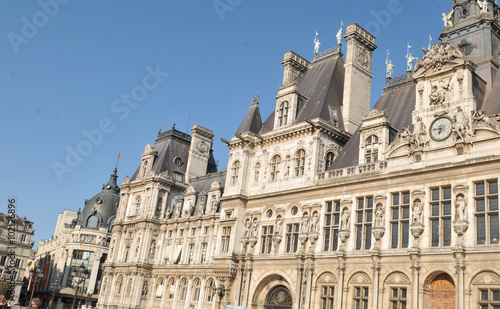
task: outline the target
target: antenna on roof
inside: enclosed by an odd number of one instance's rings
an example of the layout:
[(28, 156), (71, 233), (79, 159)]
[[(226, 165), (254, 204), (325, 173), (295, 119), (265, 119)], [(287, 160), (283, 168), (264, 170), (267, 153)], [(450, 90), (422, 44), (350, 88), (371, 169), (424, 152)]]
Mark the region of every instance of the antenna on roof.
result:
[(188, 118), (187, 126), (186, 131), (187, 134), (189, 131), (189, 126), (192, 109), (192, 106), (191, 106)]

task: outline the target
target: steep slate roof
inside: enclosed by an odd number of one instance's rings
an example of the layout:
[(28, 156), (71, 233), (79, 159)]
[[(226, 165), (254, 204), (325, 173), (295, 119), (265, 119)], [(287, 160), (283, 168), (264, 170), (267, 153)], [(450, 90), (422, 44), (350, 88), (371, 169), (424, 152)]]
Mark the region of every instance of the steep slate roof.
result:
[[(416, 84), (409, 79), (403, 87), (390, 87), (386, 89), (373, 108), (379, 111), (385, 111), (388, 117), (388, 121), (391, 126), (399, 131), (405, 127), (409, 127), (411, 132), (413, 130), (412, 119), (412, 113), (415, 108), (416, 100)], [(359, 157), (359, 148), (360, 138), (359, 127), (353, 134), (351, 138), (340, 152), (338, 156), (328, 170), (334, 170), (357, 165)], [(395, 137), (395, 134), (391, 134), (389, 143), (393, 141)]]
[[(343, 125), (341, 109), (343, 100), (344, 77), (345, 73), (344, 67), (344, 63), (341, 58), (331, 57), (316, 64), (313, 62), (312, 66), (305, 72), (298, 82), (298, 93), (307, 98), (305, 102), (300, 101), (298, 107), (298, 114), (293, 124), (301, 123), (307, 119), (321, 118), (332, 123), (333, 121), (330, 116), (329, 106), (336, 109), (339, 128), (343, 129)], [(260, 133), (265, 133), (273, 130), (274, 124), (275, 112), (273, 111), (263, 124)]]
[(235, 134), (240, 134), (248, 132), (259, 133), (262, 127), (262, 121), (258, 101), (258, 97), (252, 100), (252, 103), (248, 111), (238, 129)]
[(221, 188), (223, 188), (225, 184), (226, 175), (226, 171), (221, 171), (223, 172), (220, 172), (192, 179), (190, 185), (191, 185), (195, 188), (196, 192), (201, 192), (203, 191), (208, 192), (212, 183), (212, 182), (217, 181), (220, 185)]
[(478, 101), (477, 109), (485, 111), (488, 115), (500, 113), (500, 74), (497, 74), (490, 91), (486, 91), (486, 85), (480, 81), (479, 82), (477, 77), (473, 80), (474, 86), (474, 94)]

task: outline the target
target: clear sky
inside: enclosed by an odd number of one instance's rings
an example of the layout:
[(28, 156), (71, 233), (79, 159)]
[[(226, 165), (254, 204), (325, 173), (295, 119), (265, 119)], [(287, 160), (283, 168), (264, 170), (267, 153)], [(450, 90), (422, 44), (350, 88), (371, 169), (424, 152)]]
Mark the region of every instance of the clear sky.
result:
[(153, 144), (159, 129), (168, 130), (175, 121), (177, 129), (187, 132), (195, 123), (215, 131), (214, 151), (220, 170), (226, 169), (228, 149), (219, 138), (231, 139), (250, 105), (253, 91), (260, 90), (260, 106), (263, 119), (267, 118), (275, 106), (275, 97), (282, 80), (283, 69), (280, 63), (284, 52), (292, 50), (309, 60), (313, 59), (314, 35), (318, 32), (322, 51), (336, 46), (335, 37), (342, 19), (345, 25), (356, 22), (375, 35), (378, 48), (374, 53), (373, 70), (372, 104), (378, 99), (385, 84), (385, 62), (387, 48), (395, 65), (394, 76), (406, 72), (405, 58), (409, 41), (414, 56), (422, 57), (421, 47), (428, 45), (429, 34), (435, 43), (443, 27), (441, 13), (451, 11), (451, 0), (413, 0), (301, 1), (227, 0), (133, 1), (72, 0), (0, 1), (0, 100), (2, 108), (0, 115), (1, 158), (0, 169), (0, 211), (7, 212), (7, 199), (15, 196), (18, 215), (27, 217), (35, 223), (35, 248), (39, 240), (52, 237), (58, 213), (64, 210), (83, 208), (85, 199), (89, 199), (100, 191), (115, 166), (117, 153), (122, 150), (118, 167), (119, 183), (128, 175), (132, 175), (140, 163), (140, 156), (148, 143)]

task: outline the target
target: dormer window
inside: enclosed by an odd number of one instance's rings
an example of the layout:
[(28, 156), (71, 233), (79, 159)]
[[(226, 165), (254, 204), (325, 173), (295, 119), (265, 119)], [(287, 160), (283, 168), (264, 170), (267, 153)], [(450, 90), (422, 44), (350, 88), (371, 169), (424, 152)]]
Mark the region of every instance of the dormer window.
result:
[(135, 215), (139, 215), (141, 210), (141, 197), (137, 197), (135, 203)]
[(143, 178), (146, 177), (147, 173), (148, 161), (146, 160), (143, 161), (142, 172), (142, 176)]
[(295, 157), (295, 164), (296, 162), (295, 171), (295, 176), (302, 176), (304, 175), (305, 165), (305, 150), (301, 149), (300, 149), (296, 152)]
[(326, 172), (333, 163), (335, 157), (333, 152), (329, 152), (326, 154), (325, 161), (325, 170)]
[(281, 157), (278, 155), (276, 155), (272, 158), (271, 163), (271, 180), (273, 181), (277, 180), (277, 179), (279, 175), (279, 166), (281, 162)]
[(286, 101), (282, 103), (281, 104), (278, 111), (278, 119), (279, 127), (287, 125), (289, 109), (289, 103)]
[(238, 181), (238, 178), (240, 166), (240, 162), (239, 161), (235, 161), (232, 166), (232, 173), (231, 184), (235, 185)]
[(96, 215), (92, 215), (94, 216), (90, 216), (87, 221), (87, 227), (90, 228), (97, 228), (98, 224), (98, 219)]
[(378, 161), (378, 144), (379, 140), (377, 136), (375, 135), (371, 135), (366, 139), (365, 148), (365, 162), (366, 164), (376, 162)]

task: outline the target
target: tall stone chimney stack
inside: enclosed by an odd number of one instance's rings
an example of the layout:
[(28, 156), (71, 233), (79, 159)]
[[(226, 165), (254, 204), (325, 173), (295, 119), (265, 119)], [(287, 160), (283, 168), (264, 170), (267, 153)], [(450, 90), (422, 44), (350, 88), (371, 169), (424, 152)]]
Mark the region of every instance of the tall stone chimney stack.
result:
[(344, 127), (351, 135), (361, 123), (363, 117), (367, 115), (370, 108), (371, 86), (371, 79), (374, 77), (371, 71), (372, 59), (372, 53), (377, 47), (375, 44), (375, 37), (354, 22), (346, 27), (346, 33), (344, 36), (347, 42), (347, 49), (345, 65), (345, 78), (343, 98), (343, 106), (342, 113), (344, 121)]
[(188, 161), (186, 169), (186, 176), (190, 178), (195, 177), (202, 176), (207, 174), (207, 168), (209, 160), (213, 142), (214, 132), (199, 125), (195, 125), (191, 130), (192, 134), (191, 138), (191, 142)]

